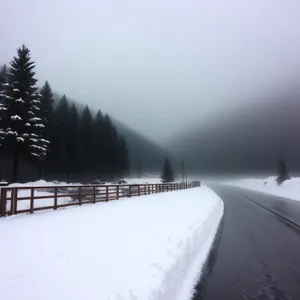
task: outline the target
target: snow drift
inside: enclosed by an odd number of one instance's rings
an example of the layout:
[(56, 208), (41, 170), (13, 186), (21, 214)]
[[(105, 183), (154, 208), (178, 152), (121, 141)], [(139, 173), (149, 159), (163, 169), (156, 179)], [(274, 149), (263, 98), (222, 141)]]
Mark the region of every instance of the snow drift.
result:
[(223, 182), (227, 185), (235, 186), (249, 189), (277, 196), (295, 200), (300, 201), (300, 177), (295, 177), (285, 181), (278, 187), (275, 176), (264, 179), (259, 178), (255, 179), (245, 179)]
[(54, 212), (45, 212), (28, 216), (24, 215), (0, 219), (0, 233), (2, 244), (0, 251), (0, 257), (6, 257), (1, 263), (0, 284), (3, 299), (9, 300), (26, 299), (38, 300), (93, 299), (183, 300), (191, 298), (194, 286), (199, 278), (201, 268), (207, 256), (211, 246), (224, 209), (222, 200), (207, 187), (179, 191), (139, 197), (123, 200), (71, 208)]

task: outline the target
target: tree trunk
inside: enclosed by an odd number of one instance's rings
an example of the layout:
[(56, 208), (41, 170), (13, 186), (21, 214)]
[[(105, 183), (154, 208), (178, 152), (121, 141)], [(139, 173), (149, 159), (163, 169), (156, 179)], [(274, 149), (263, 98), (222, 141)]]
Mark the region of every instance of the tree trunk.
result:
[(44, 179), (44, 161), (39, 161), (38, 164), (38, 171), (39, 179)]
[(12, 183), (17, 182), (18, 178), (19, 166), (19, 150), (17, 145), (16, 145), (13, 158), (13, 162), (12, 177)]

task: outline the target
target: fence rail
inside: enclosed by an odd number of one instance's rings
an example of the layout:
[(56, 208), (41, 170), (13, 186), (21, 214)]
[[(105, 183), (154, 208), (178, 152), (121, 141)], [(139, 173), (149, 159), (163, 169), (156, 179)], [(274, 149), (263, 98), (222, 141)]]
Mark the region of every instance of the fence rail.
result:
[(43, 186), (21, 187), (2, 187), (0, 197), (0, 217), (2, 217), (24, 213), (33, 213), (36, 211), (53, 209), (54, 210), (64, 207), (80, 205), (90, 203), (104, 202), (132, 197), (186, 189), (200, 186), (200, 181), (190, 181), (192, 182), (178, 183), (156, 184), (106, 185), (80, 185), (58, 186)]

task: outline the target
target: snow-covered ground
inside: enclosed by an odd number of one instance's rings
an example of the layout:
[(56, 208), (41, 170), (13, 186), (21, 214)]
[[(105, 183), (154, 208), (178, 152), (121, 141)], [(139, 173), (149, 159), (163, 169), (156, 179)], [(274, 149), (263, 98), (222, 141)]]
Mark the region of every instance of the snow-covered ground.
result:
[(0, 257), (5, 258), (1, 260), (0, 275), (0, 283), (1, 297), (6, 300), (33, 299), (31, 300), (99, 299), (119, 300), (123, 299), (180, 300), (190, 299), (202, 266), (207, 256), (224, 209), (222, 200), (209, 188), (203, 187), (179, 191), (138, 197), (104, 203), (93, 204), (56, 211), (50, 211), (37, 214), (8, 217), (0, 219), (0, 234), (1, 238)]
[(161, 178), (157, 177), (151, 178), (152, 177), (146, 178), (146, 177), (144, 178), (124, 178), (127, 184), (161, 184)]
[(264, 179), (245, 179), (229, 181), (224, 182), (224, 184), (234, 186), (245, 188), (253, 190), (278, 196), (295, 200), (300, 201), (300, 178), (298, 177), (291, 178), (290, 180), (285, 181), (282, 185), (278, 186), (276, 181), (276, 177), (275, 176)]

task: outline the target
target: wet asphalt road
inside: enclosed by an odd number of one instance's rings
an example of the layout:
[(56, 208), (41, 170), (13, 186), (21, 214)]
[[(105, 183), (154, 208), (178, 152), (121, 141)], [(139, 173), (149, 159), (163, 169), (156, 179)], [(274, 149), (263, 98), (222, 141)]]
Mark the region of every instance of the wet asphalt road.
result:
[(264, 194), (238, 188), (218, 186), (211, 186), (216, 193), (225, 201), (225, 214), (221, 228), (206, 267), (204, 280), (197, 286), (194, 300), (233, 300), (237, 299), (250, 300), (264, 299), (269, 300), (284, 300), (291, 299), (300, 300), (300, 203)]

